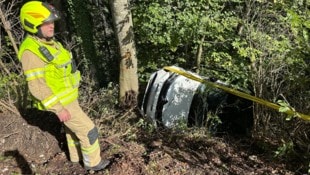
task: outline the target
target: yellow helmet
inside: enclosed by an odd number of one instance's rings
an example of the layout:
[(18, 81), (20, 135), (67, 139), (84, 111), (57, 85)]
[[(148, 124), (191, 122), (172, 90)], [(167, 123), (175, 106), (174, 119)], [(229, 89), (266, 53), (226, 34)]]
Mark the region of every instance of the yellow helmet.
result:
[(39, 1), (29, 1), (23, 5), (20, 11), (20, 20), (22, 25), (25, 30), (29, 32), (34, 34), (38, 32), (38, 28), (36, 28), (46, 22), (51, 22), (60, 19), (60, 17), (58, 11), (51, 5), (47, 3)]

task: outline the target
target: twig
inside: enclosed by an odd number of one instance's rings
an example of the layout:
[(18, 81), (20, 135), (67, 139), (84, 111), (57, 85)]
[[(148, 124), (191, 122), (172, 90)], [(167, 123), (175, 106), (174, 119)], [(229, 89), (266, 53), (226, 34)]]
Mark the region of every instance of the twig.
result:
[(123, 115), (118, 118), (120, 120), (129, 115), (136, 107), (135, 105), (134, 107), (132, 107), (129, 109), (124, 113), (123, 114)]
[(3, 139), (10, 137), (12, 135), (20, 133), (18, 132), (13, 132), (15, 133), (11, 133), (4, 136)]
[[(10, 23), (7, 19), (8, 15), (7, 17), (6, 14), (3, 13), (3, 9), (1, 7), (0, 9), (0, 18), (4, 28), (8, 35), (13, 47), (16, 54), (17, 56), (18, 52), (18, 48), (14, 38), (11, 31), (11, 27)], [(12, 5), (13, 7), (13, 4)]]
[(11, 125), (11, 124), (15, 122), (16, 121), (13, 121), (9, 123), (3, 128), (6, 128)]
[(0, 101), (0, 106), (2, 106), (6, 109), (10, 111), (19, 116), (20, 116), (20, 114), (16, 108), (14, 107), (11, 106), (13, 105), (9, 106), (6, 104), (4, 104), (6, 103), (1, 100)]

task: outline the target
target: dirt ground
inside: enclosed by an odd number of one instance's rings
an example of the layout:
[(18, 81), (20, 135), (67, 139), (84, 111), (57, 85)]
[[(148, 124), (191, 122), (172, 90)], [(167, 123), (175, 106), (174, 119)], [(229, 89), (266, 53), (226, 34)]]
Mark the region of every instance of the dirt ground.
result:
[[(275, 174), (280, 175), (305, 174), (304, 169), (298, 162), (290, 163), (286, 163), (278, 159), (273, 159), (272, 153), (267, 153), (256, 144), (254, 140), (246, 137), (225, 135), (219, 136), (211, 136), (198, 131), (189, 134), (182, 131), (170, 131), (166, 129), (158, 130), (152, 130), (145, 125), (135, 113), (130, 113), (121, 116), (127, 120), (115, 117), (113, 123), (110, 119), (100, 120), (94, 120), (100, 131), (101, 135), (100, 140), (102, 151), (101, 156), (111, 160), (111, 164), (103, 171), (99, 172), (86, 172), (81, 164), (74, 164), (67, 160), (65, 140), (61, 125), (54, 116), (50, 116), (45, 113), (39, 114), (35, 116), (25, 113), (21, 116), (0, 110), (0, 175), (30, 174), (43, 175), (47, 174), (54, 175), (69, 175), (98, 174), (121, 175), (151, 175), (156, 174), (183, 175), (190, 175), (209, 174), (207, 175), (228, 174), (264, 175)], [(116, 123), (124, 128), (116, 128)], [(111, 130), (120, 130), (114, 132)]]

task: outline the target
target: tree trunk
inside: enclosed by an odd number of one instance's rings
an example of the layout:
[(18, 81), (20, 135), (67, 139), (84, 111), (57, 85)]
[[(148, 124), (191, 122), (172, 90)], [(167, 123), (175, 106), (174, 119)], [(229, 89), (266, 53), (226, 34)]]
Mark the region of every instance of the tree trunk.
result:
[(196, 66), (197, 70), (196, 68), (196, 73), (199, 73), (200, 71), (201, 58), (203, 51), (203, 43), (205, 38), (205, 34), (204, 37), (203, 35), (200, 41), (201, 41), (201, 42), (198, 47), (196, 61)]
[(129, 4), (128, 0), (110, 0), (110, 4), (112, 12), (113, 19), (115, 31), (117, 37), (118, 43), (120, 50), (120, 74), (119, 78), (120, 90), (119, 98), (120, 102), (120, 106), (124, 108), (129, 108), (133, 107), (137, 105), (138, 91), (138, 85), (137, 64), (136, 51), (134, 42), (134, 38), (132, 18), (131, 13), (129, 8)]
[[(67, 3), (68, 11), (70, 17), (74, 27), (70, 30), (75, 30), (75, 34), (78, 39), (74, 40), (79, 44), (79, 47), (74, 50), (73, 54), (73, 58), (79, 63), (83, 63), (82, 68), (83, 72), (82, 73), (87, 77), (84, 79), (94, 85), (94, 87), (100, 87), (100, 76), (102, 76), (98, 70), (100, 65), (98, 56), (95, 48), (93, 35), (92, 31), (93, 25), (91, 21), (89, 10), (86, 6), (88, 2), (83, 0), (68, 0), (66, 1), (61, 1)], [(62, 30), (61, 28), (58, 29)]]

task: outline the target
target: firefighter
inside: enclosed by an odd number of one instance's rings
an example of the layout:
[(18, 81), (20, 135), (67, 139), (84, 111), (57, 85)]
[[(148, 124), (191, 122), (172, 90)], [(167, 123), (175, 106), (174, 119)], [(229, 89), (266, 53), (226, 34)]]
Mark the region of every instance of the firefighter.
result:
[(18, 57), (21, 62), (28, 86), (36, 108), (40, 110), (50, 111), (56, 114), (60, 121), (64, 123), (69, 153), (70, 162), (83, 162), (85, 169), (95, 171), (103, 170), (110, 163), (109, 160), (103, 160), (100, 155), (100, 145), (98, 139), (98, 130), (94, 124), (81, 108), (78, 102), (78, 88), (80, 80), (80, 73), (76, 68), (71, 53), (62, 46), (63, 45), (54, 39), (54, 21), (60, 19), (59, 13), (54, 7), (47, 3), (38, 1), (29, 1), (23, 5), (20, 11), (20, 20), (23, 27), (27, 34), (22, 43), (19, 50)]

